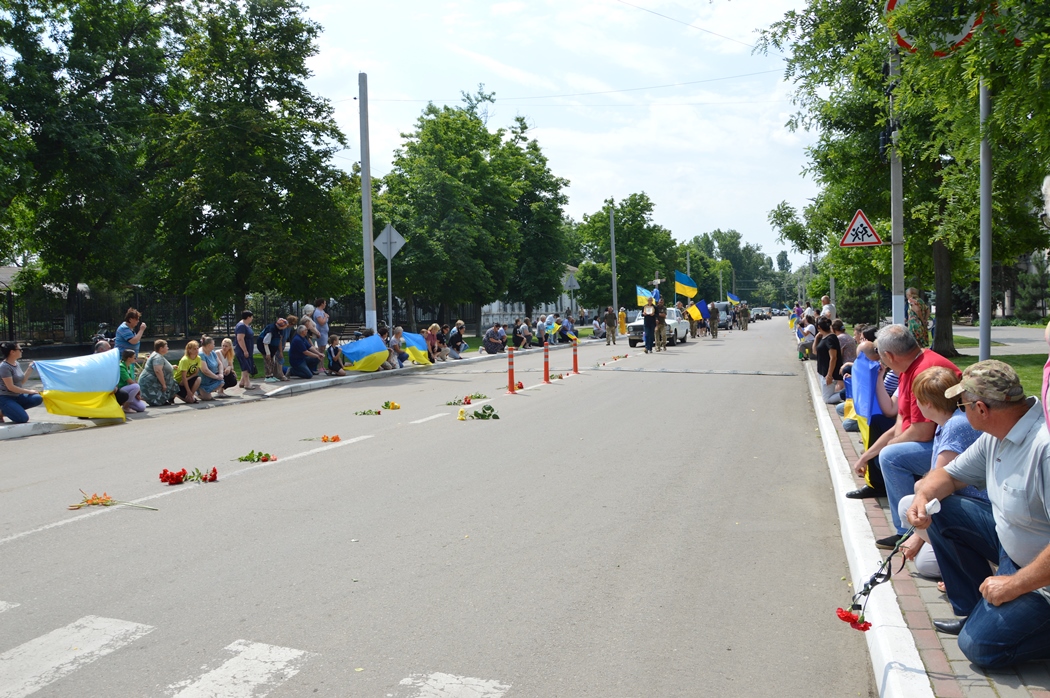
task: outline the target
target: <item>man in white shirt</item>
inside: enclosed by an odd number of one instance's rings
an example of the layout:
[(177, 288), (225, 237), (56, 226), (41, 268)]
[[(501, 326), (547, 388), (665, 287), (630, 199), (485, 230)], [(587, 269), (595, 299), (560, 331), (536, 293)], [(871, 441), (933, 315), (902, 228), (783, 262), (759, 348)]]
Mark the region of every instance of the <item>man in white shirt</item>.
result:
[[(959, 647), (970, 661), (985, 669), (998, 669), (1029, 661), (1050, 659), (1050, 439), (1041, 402), (1035, 397), (1026, 398), (1015, 370), (1003, 362), (988, 359), (966, 368), (960, 383), (944, 392), (946, 397), (957, 398), (971, 426), (984, 433), (952, 463), (931, 471), (916, 487), (915, 499), (907, 512), (909, 522), (917, 528), (928, 529), (949, 598), (958, 619), (933, 622), (938, 631), (959, 635)], [(989, 502), (953, 493), (969, 484), (988, 490)], [(941, 510), (931, 517), (925, 514), (926, 503), (935, 498), (941, 501)], [(999, 565), (993, 576), (989, 562)]]
[(836, 307), (832, 304), (829, 296), (826, 295), (821, 298), (822, 308), (820, 315), (827, 318), (833, 322), (836, 318)]

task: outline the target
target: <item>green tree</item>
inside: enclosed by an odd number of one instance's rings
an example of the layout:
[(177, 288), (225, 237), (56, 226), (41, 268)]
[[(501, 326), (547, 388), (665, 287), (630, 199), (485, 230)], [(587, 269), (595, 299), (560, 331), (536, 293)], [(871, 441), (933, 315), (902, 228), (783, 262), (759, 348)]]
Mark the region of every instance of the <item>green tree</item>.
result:
[(783, 250), (777, 254), (777, 271), (785, 273), (790, 273), (792, 265), (789, 258), (787, 251)]
[[(4, 211), (3, 229), (17, 233), (39, 258), (44, 281), (62, 285), (67, 289), (65, 329), (67, 339), (74, 339), (77, 289), (80, 282), (115, 282), (128, 279), (129, 210), (144, 192), (143, 134), (149, 133), (151, 120), (167, 107), (169, 68), (165, 44), (178, 44), (176, 28), (180, 5), (159, 0), (113, 0), (106, 2), (33, 2), (26, 0), (0, 1), (0, 43), (5, 49), (0, 126), (4, 164), (0, 172), (0, 206)], [(8, 232), (2, 255), (10, 257), (12, 232)]]
[[(395, 154), (392, 171), (383, 179), (383, 191), (376, 205), (376, 217), (393, 223), (407, 241), (393, 263), (395, 294), (413, 303), (416, 296), (446, 306), (462, 303), (484, 304), (505, 296), (516, 269), (522, 239), (516, 214), (524, 186), (521, 179), (529, 163), (522, 148), (502, 130), (490, 132), (475, 108), (428, 105), (417, 121), (415, 132), (403, 135), (405, 142)], [(539, 227), (546, 225), (547, 210), (542, 210), (544, 221), (535, 221)]]
[(250, 291), (274, 290), (299, 297), (336, 295), (345, 289), (346, 270), (353, 262), (352, 226), (333, 191), (346, 184), (345, 175), (330, 164), (331, 155), (344, 143), (328, 102), (311, 94), (304, 83), (310, 74), (306, 61), (316, 54), (320, 26), (306, 19), (304, 6), (293, 0), (201, 0), (191, 18), (185, 48), (179, 60), (184, 108), (167, 118), (165, 138), (155, 141), (153, 157), (166, 166), (152, 183), (151, 211), (159, 218), (158, 230), (147, 235), (155, 265), (149, 276), (169, 291), (185, 290), (218, 303), (234, 298), (241, 302)]
[(534, 305), (555, 301), (562, 291), (562, 280), (569, 248), (564, 221), (563, 207), (569, 199), (563, 192), (569, 181), (555, 176), (549, 168), (547, 159), (536, 141), (528, 138), (528, 126), (524, 118), (519, 116), (511, 130), (508, 149), (516, 148), (520, 150), (515, 178), (519, 182), (521, 190), (513, 214), (521, 239), (515, 269), (510, 279), (507, 297), (510, 302), (522, 302), (525, 306), (525, 315), (531, 317)]
[(601, 210), (585, 216), (577, 228), (586, 260), (580, 267), (578, 278), (581, 288), (578, 295), (582, 304), (587, 307), (603, 307), (611, 304), (611, 277), (609, 223), (609, 206), (612, 205), (615, 224), (618, 292), (619, 304), (627, 308), (636, 306), (636, 284), (651, 289), (650, 281), (659, 273), (664, 281), (660, 288), (662, 296), (669, 300), (673, 297), (673, 274), (676, 263), (676, 245), (669, 230), (653, 222), (654, 204), (645, 192), (630, 195), (617, 204), (614, 199), (608, 199)]

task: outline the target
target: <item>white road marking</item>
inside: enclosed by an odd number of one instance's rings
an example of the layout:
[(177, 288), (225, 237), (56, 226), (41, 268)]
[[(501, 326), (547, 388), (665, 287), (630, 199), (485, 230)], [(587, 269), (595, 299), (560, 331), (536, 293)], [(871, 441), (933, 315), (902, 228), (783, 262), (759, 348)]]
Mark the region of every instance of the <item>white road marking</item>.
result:
[(19, 606), (20, 604), (16, 603), (12, 603), (0, 601), (0, 613), (7, 611)]
[(401, 681), (399, 685), (419, 689), (405, 698), (500, 698), (512, 687), (497, 681), (458, 676), (441, 673), (412, 676)]
[(69, 625), (32, 640), (0, 655), (0, 698), (22, 698), (38, 691), (80, 668), (135, 641), (153, 630), (152, 626), (114, 619), (86, 616)]
[[(307, 451), (264, 463), (258, 463), (240, 470), (225, 474), (220, 474), (220, 479), (225, 479), (307, 456), (345, 446), (372, 438), (375, 435), (365, 435), (330, 444)], [(99, 507), (95, 510), (15, 534), (0, 539), (0, 546), (20, 539), (25, 537), (108, 513), (122, 507)], [(161, 492), (131, 501), (131, 503), (139, 504), (188, 491), (192, 491), (201, 486), (211, 486), (203, 484), (193, 485), (189, 483), (175, 487), (168, 487)]]
[(410, 422), (410, 424), (419, 424), (423, 423), (449, 415), (449, 413), (439, 413), (441, 414), (436, 414), (429, 417), (417, 420)]
[(173, 698), (261, 698), (298, 673), (309, 654), (304, 651), (242, 640), (238, 640), (224, 648), (236, 655), (217, 668), (204, 674), (194, 681), (168, 686), (169, 691), (178, 690)]

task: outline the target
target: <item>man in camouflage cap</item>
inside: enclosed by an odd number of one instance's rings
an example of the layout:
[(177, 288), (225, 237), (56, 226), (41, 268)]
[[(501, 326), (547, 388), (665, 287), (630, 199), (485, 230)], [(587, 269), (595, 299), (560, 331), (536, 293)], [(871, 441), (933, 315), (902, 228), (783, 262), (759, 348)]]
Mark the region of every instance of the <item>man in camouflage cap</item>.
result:
[[(984, 433), (969, 448), (943, 468), (934, 469), (917, 485), (914, 501), (906, 516), (919, 529), (927, 527), (952, 607), (959, 619), (933, 622), (939, 631), (959, 635), (959, 647), (970, 661), (984, 669), (997, 669), (1032, 660), (1050, 660), (1050, 441), (1042, 405), (1036, 397), (1026, 397), (1015, 370), (1001, 361), (989, 360), (967, 367), (960, 383), (944, 392), (946, 397), (957, 398), (971, 426)], [(989, 501), (952, 494), (969, 484), (987, 490)], [(940, 513), (925, 515), (926, 503), (935, 498), (941, 501)], [(999, 566), (994, 576), (990, 574), (989, 562)]]

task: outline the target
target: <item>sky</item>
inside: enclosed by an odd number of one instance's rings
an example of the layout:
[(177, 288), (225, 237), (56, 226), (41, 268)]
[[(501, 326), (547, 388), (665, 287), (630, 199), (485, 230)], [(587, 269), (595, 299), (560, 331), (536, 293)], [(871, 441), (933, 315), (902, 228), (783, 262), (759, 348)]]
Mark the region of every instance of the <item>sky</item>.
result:
[(358, 73), (368, 73), (371, 171), (377, 177), (390, 172), (393, 155), (427, 103), (460, 105), (462, 92), (475, 93), (481, 82), (497, 101), (489, 107), (489, 128), (511, 125), (517, 115), (525, 116), (554, 173), (569, 180), (567, 214), (577, 220), (602, 208), (605, 199), (645, 191), (655, 203), (654, 220), (681, 242), (714, 229), (734, 229), (773, 258), (786, 248), (797, 268), (803, 258), (778, 241), (767, 221), (768, 212), (784, 199), (800, 210), (817, 193), (814, 183), (802, 175), (806, 148), (814, 134), (790, 131), (785, 125), (794, 109), (781, 55), (753, 53), (757, 32), (802, 3), (798, 0), (533, 0), (524, 1), (452, 0), (304, 0), (310, 18), (323, 26), (318, 55), (310, 60), (312, 92), (330, 99), (349, 146), (334, 162), (348, 171), (360, 157)]

